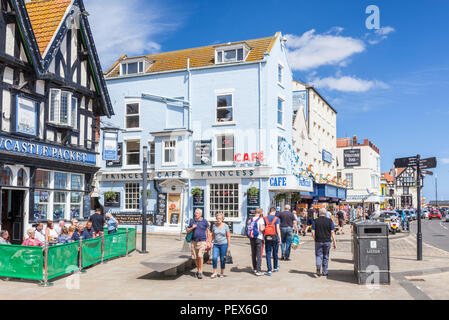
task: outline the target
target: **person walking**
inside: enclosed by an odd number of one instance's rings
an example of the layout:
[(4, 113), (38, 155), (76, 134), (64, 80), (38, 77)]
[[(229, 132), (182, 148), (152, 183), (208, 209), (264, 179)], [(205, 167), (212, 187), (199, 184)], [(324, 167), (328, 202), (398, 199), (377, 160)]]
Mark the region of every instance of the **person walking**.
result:
[(339, 210), (337, 213), (338, 222), (340, 230), (339, 230), (341, 234), (344, 234), (343, 227), (344, 229), (345, 217), (345, 212), (343, 210)]
[(203, 217), (203, 213), (201, 209), (196, 209), (194, 215), (194, 219), (191, 220), (187, 228), (187, 233), (193, 232), (191, 246), (191, 254), (197, 268), (196, 276), (199, 280), (203, 278), (202, 272), (203, 268), (203, 259), (206, 247), (206, 243), (210, 233), (209, 228), (209, 223)]
[(331, 241), (335, 250), (336, 248), (335, 227), (331, 219), (326, 218), (326, 209), (323, 208), (319, 210), (319, 217), (315, 221), (312, 227), (312, 236), (315, 241), (316, 270), (316, 276), (328, 276), (328, 270), (329, 254), (331, 246)]
[[(271, 208), (269, 214), (264, 218), (265, 226), (264, 232), (266, 253), (267, 269), (267, 273), (264, 275), (271, 276), (272, 272), (278, 272), (280, 268), (278, 261), (278, 254), (279, 244), (281, 240), (280, 222), (279, 217), (276, 216), (276, 212), (275, 208)], [(272, 269), (271, 256), (273, 253), (274, 270)]]
[(290, 261), (291, 242), (293, 238), (293, 229), (297, 234), (298, 230), (297, 225), (297, 221), (295, 217), (291, 211), (290, 213), (290, 205), (285, 205), (285, 211), (279, 213), (280, 224), (281, 238), (281, 247), (282, 255), (281, 260)]
[(213, 261), (213, 273), (211, 278), (217, 278), (218, 257), (220, 257), (220, 263), (221, 271), (218, 277), (223, 278), (225, 269), (225, 258), (226, 254), (230, 253), (230, 230), (228, 225), (223, 222), (224, 218), (223, 214), (217, 212), (216, 217), (216, 224), (213, 225), (212, 229), (213, 255), (212, 253)]
[(252, 260), (253, 271), (256, 276), (262, 276), (265, 274), (261, 272), (262, 257), (262, 243), (264, 235), (263, 234), (265, 226), (264, 220), (261, 216), (262, 212), (263, 212), (261, 208), (257, 208), (255, 211), (255, 215), (249, 220), (247, 228), (247, 235), (250, 239), (251, 252)]

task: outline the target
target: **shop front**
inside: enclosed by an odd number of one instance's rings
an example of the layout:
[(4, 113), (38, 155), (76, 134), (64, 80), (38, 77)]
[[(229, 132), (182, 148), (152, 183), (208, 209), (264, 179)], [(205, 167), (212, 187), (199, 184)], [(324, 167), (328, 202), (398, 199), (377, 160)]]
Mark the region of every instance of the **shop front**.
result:
[(317, 210), (321, 208), (325, 208), (327, 209), (334, 208), (338, 208), (341, 203), (344, 202), (347, 196), (347, 190), (344, 188), (332, 185), (326, 184), (321, 184), (313, 183), (313, 188), (312, 192), (301, 192), (301, 202), (297, 208), (307, 208), (310, 206)]
[(301, 207), (301, 202), (302, 198), (301, 193), (308, 193), (313, 192), (313, 181), (309, 179), (305, 178), (299, 178), (294, 175), (279, 175), (270, 177), (269, 184), (269, 188), (271, 195), (271, 205), (282, 211), (287, 204), (291, 205), (292, 210), (296, 210), (298, 211)]
[(90, 216), (90, 194), (93, 175), (98, 169), (95, 165), (96, 153), (82, 152), (72, 149), (45, 143), (32, 143), (25, 139), (1, 135), (0, 139), (1, 171), (1, 201), (0, 220), (1, 228), (7, 230), (11, 236), (11, 242), (15, 244), (21, 243), (27, 229), (37, 222), (42, 222), (62, 220), (68, 221), (73, 218), (82, 220)]

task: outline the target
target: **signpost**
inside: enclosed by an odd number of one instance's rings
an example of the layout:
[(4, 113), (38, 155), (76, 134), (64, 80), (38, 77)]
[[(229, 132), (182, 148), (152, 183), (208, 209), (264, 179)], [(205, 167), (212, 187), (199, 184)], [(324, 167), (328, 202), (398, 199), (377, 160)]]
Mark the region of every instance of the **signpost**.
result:
[[(422, 261), (422, 236), (421, 213), (421, 207), (422, 203), (421, 192), (421, 188), (423, 187), (422, 180), (422, 169), (427, 169), (436, 168), (437, 164), (436, 158), (434, 156), (433, 158), (421, 159), (421, 157), (418, 153), (418, 155), (414, 157), (401, 158), (395, 159), (394, 164), (396, 168), (404, 168), (411, 167), (416, 168), (417, 174), (417, 183), (416, 181), (417, 189), (417, 199), (418, 203), (417, 222), (417, 260)], [(424, 175), (425, 174), (429, 174), (429, 171), (425, 171)]]

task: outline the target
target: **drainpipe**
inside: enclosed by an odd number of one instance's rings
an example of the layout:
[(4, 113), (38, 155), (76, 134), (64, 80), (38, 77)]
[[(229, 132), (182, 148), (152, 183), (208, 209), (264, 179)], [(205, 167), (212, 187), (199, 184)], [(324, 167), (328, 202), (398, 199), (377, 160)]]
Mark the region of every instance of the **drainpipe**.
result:
[[(192, 116), (191, 93), (191, 75), (192, 77), (190, 66), (190, 57), (187, 60), (188, 84), (188, 95), (187, 99), (189, 103), (188, 113), (188, 129), (191, 130), (192, 128)], [(182, 234), (184, 226), (184, 221), (187, 216), (188, 220), (190, 217), (190, 211), (192, 210), (190, 202), (190, 197), (189, 197), (191, 190), (191, 180), (188, 174), (188, 184), (187, 195), (185, 198), (187, 202), (187, 207), (185, 204), (183, 208), (188, 208), (186, 213), (181, 220), (181, 224), (180, 239), (182, 239)], [(188, 150), (187, 171), (190, 172), (191, 166), (191, 148), (193, 145), (193, 139), (192, 135), (188, 135)]]
[[(261, 139), (262, 119), (262, 103), (261, 98), (262, 100), (261, 93), (261, 89), (262, 81), (261, 83), (262, 72), (261, 67), (262, 69), (262, 62), (259, 62), (258, 67), (258, 98), (259, 118), (259, 122), (258, 131), (259, 129), (258, 136), (258, 152), (262, 151), (261, 150)], [(260, 199), (259, 198), (260, 204), (261, 208), (262, 206), (262, 178), (259, 178), (259, 189), (260, 195), (259, 193)]]

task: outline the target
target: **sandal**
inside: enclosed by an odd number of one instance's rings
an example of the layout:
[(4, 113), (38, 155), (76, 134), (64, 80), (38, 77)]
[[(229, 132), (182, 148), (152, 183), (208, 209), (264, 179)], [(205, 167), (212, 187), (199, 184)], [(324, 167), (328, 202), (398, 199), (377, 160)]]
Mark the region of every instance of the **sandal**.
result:
[(217, 277), (217, 274), (213, 274), (211, 277), (211, 279), (213, 279)]

